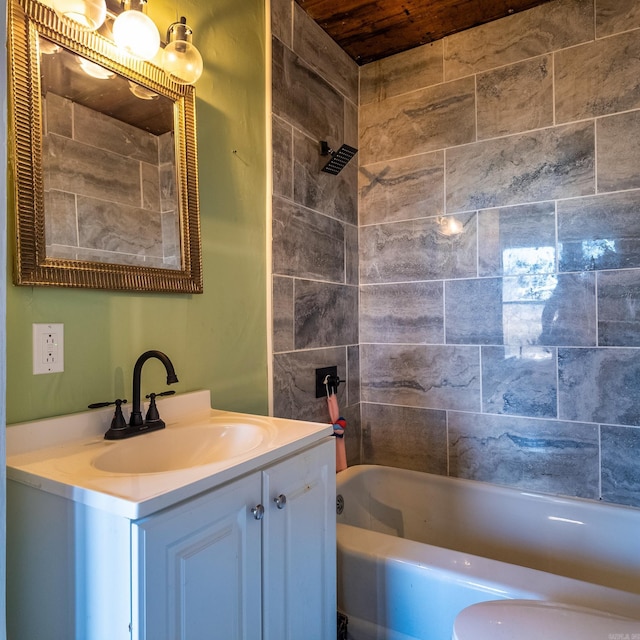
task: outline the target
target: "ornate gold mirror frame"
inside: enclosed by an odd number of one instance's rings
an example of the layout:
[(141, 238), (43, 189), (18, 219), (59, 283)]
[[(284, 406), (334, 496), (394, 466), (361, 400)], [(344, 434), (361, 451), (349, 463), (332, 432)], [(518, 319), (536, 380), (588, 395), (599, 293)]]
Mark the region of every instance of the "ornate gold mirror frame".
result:
[[(138, 291), (201, 293), (203, 289), (199, 213), (194, 88), (173, 83), (156, 65), (134, 59), (119, 52), (112, 42), (99, 34), (80, 31), (59, 18), (51, 8), (33, 0), (11, 0), (9, 28), (10, 82), (10, 157), (16, 211), (14, 284), (29, 286), (36, 285)], [(66, 254), (52, 251), (50, 238), (53, 213), (44, 207), (51, 199), (51, 191), (57, 189), (68, 190), (59, 183), (74, 184), (74, 173), (61, 176), (57, 166), (57, 183), (45, 194), (47, 174), (44, 167), (43, 148), (53, 155), (45, 138), (43, 85), (46, 84), (41, 63), (42, 47), (62, 50), (65, 55), (99, 65), (120, 82), (131, 84), (132, 91), (167, 102), (171, 153), (175, 155), (175, 169), (171, 170), (171, 183), (164, 191), (174, 191), (173, 257), (136, 255), (135, 246), (127, 265), (119, 259), (111, 260), (104, 247), (96, 246), (93, 254), (65, 246)], [(157, 219), (162, 213), (162, 204), (152, 226), (146, 223), (149, 206), (143, 195), (137, 209), (129, 206), (126, 214), (132, 222), (129, 230), (134, 238), (157, 232), (163, 226)], [(116, 226), (123, 224), (116, 204), (102, 204), (102, 221), (106, 208)], [(101, 236), (107, 236), (110, 229), (94, 228), (91, 237), (97, 245)], [(64, 197), (76, 203), (86, 196), (63, 193)], [(159, 182), (154, 189), (154, 197), (160, 203), (162, 186)], [(76, 210), (74, 223), (79, 229), (84, 224)], [(104, 116), (97, 113), (89, 125), (89, 129)], [(152, 243), (162, 245), (163, 238), (152, 238)], [(102, 170), (105, 175), (117, 176), (118, 172)], [(110, 180), (104, 177), (102, 187), (104, 191)], [(93, 155), (90, 150), (83, 152), (88, 159)], [(84, 167), (85, 174), (92, 175), (93, 170)], [(94, 217), (87, 226), (98, 225)], [(118, 192), (117, 180), (112, 191)]]

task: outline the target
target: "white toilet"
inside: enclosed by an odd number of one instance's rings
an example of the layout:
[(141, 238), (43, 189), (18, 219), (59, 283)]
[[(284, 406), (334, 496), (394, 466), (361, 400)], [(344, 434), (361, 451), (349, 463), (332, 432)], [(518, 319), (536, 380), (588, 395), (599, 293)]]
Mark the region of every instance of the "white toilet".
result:
[(452, 640), (607, 640), (611, 638), (640, 639), (640, 621), (621, 617), (590, 609), (550, 602), (530, 600), (499, 600), (479, 603), (466, 608), (455, 618)]

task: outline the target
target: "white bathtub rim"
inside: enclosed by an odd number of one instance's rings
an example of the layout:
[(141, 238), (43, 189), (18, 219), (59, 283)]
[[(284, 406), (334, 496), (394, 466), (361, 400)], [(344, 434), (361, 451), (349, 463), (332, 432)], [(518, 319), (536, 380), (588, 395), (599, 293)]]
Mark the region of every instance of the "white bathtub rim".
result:
[(549, 500), (559, 504), (578, 502), (590, 507), (595, 505), (599, 508), (618, 510), (636, 514), (640, 514), (640, 507), (637, 507), (577, 496), (525, 489), (512, 485), (494, 483), (482, 480), (468, 479), (455, 476), (447, 476), (433, 473), (383, 465), (367, 464), (360, 464), (349, 467), (336, 474), (337, 486), (337, 491), (339, 495), (341, 484), (358, 475), (365, 473), (370, 470), (383, 469), (389, 469), (396, 473), (411, 476), (417, 474), (426, 476), (437, 482), (447, 481), (460, 486), (483, 487), (496, 493), (496, 495), (517, 493), (524, 496)]
[[(640, 621), (640, 595), (620, 590), (478, 556), (450, 550), (344, 524), (337, 524), (338, 557), (347, 556), (372, 562), (379, 566), (396, 563), (413, 564), (425, 571), (437, 574), (438, 579), (461, 584), (468, 584), (494, 595), (485, 600), (514, 599), (543, 600), (556, 602), (572, 606), (580, 606), (603, 613), (621, 616)], [(347, 612), (353, 611), (348, 602), (349, 594), (341, 593), (339, 607)]]
[(543, 637), (552, 640), (574, 637), (599, 639), (606, 638), (633, 638), (640, 637), (640, 620), (630, 618), (579, 606), (574, 606), (556, 602), (523, 600), (479, 602), (462, 610), (455, 618), (452, 640), (474, 638), (510, 638), (517, 637), (523, 640), (531, 640)]

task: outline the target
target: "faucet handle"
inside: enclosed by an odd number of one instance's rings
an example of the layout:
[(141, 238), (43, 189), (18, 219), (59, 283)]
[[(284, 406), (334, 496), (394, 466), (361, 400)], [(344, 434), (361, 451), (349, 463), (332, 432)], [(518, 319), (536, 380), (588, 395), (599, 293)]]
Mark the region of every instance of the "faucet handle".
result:
[(152, 393), (144, 397), (147, 399), (158, 397), (168, 396), (176, 394), (175, 390), (170, 390), (160, 393)]
[(120, 405), (128, 403), (126, 399), (117, 399), (112, 402), (102, 402), (90, 404), (88, 408), (92, 409), (105, 407), (115, 405), (115, 412), (108, 433), (117, 430), (125, 429), (127, 425)]
[(159, 412), (158, 412), (155, 399), (158, 397), (167, 396), (175, 394), (176, 391), (170, 390), (158, 394), (154, 393), (144, 396), (151, 401), (145, 417), (145, 422), (156, 422), (160, 420)]

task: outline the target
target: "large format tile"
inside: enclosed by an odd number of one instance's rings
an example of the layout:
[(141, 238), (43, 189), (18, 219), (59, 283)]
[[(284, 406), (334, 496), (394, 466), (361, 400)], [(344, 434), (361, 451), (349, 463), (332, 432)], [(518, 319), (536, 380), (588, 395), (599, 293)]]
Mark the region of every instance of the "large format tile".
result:
[(308, 210), (280, 198), (273, 198), (272, 228), (273, 272), (276, 274), (318, 279), (344, 283), (345, 267), (344, 227), (338, 220)]
[(398, 282), (470, 277), (477, 276), (476, 257), (476, 215), (467, 213), (457, 216), (462, 226), (462, 233), (448, 235), (443, 231), (442, 222), (434, 218), (362, 227), (360, 231), (360, 272), (361, 284)]
[(447, 474), (447, 456), (446, 411), (363, 403), (362, 411), (363, 463), (390, 466), (443, 475)]
[(561, 123), (610, 114), (621, 111), (640, 108), (640, 31), (634, 31), (556, 52), (555, 57), (555, 84), (556, 122)]
[(346, 425), (344, 437), (347, 461), (347, 466), (354, 466), (362, 463), (361, 449), (362, 435), (360, 415), (360, 404), (351, 404), (341, 408), (342, 417), (346, 419)]
[(640, 396), (637, 382), (640, 378), (640, 360), (637, 349), (627, 348), (595, 348), (591, 349), (558, 349), (559, 375), (559, 417), (563, 419), (633, 426), (640, 425)]
[(597, 425), (570, 423), (547, 420), (450, 412), (448, 418), (450, 475), (470, 479), (495, 483), (529, 490), (595, 499), (599, 496), (599, 454)]
[(481, 211), (478, 217), (479, 276), (528, 275), (554, 273), (556, 269), (556, 229), (555, 206), (552, 201)]
[(302, 60), (280, 42), (277, 38), (272, 38), (272, 110), (274, 114), (289, 122), (297, 128), (316, 140), (342, 141), (344, 134), (344, 97)]
[[(326, 398), (316, 398), (315, 385), (315, 369), (336, 365), (340, 379), (346, 379), (346, 351), (344, 347), (333, 348), (308, 350), (288, 353), (275, 354), (273, 358), (273, 394), (274, 402), (273, 415), (278, 417), (321, 422), (329, 422), (328, 408)], [(345, 385), (339, 385), (337, 396), (340, 407), (345, 407), (346, 392)]]
[(49, 92), (42, 99), (44, 135), (51, 133), (69, 138), (73, 138), (73, 104), (71, 100), (57, 95), (53, 93)]
[(333, 86), (354, 103), (358, 103), (358, 66), (297, 3), (294, 3), (294, 10), (293, 49), (305, 62), (315, 69)]
[(451, 344), (472, 344), (525, 346), (534, 345), (596, 346), (595, 307), (595, 279), (593, 274), (562, 274), (558, 276), (541, 274), (536, 276), (527, 276), (446, 281), (445, 286), (446, 343)]
[(640, 347), (640, 269), (600, 272), (598, 276), (598, 338), (599, 346), (626, 346)]
[(347, 224), (344, 226), (345, 240), (345, 260), (346, 264), (345, 268), (346, 284), (359, 285), (359, 240), (358, 227)]
[(271, 0), (270, 4), (271, 10), (271, 30), (273, 35), (290, 48), (292, 45), (293, 9), (294, 0)]
[(360, 105), (376, 101), (382, 101), (390, 97), (434, 85), (443, 82), (443, 39), (438, 41), (373, 62), (360, 68)]
[(446, 211), (451, 212), (487, 208), (592, 194), (595, 189), (595, 157), (594, 126), (591, 121), (480, 142), (446, 150)]
[(283, 121), (279, 118), (273, 116), (272, 121), (272, 194), (293, 200), (293, 133), (291, 125)]
[(541, 347), (524, 347), (520, 348), (500, 347), (482, 347), (482, 381), (483, 413), (490, 413), (549, 418), (557, 418), (557, 388), (556, 349)]
[(273, 352), (290, 351), (294, 349), (294, 306), (293, 297), (294, 279), (286, 277), (273, 276), (272, 304), (273, 332)]
[(640, 429), (634, 428), (609, 426), (603, 425), (601, 429), (602, 469), (602, 499), (606, 501), (633, 506), (640, 507), (640, 474), (638, 463), (640, 456)]
[(595, 278), (593, 273), (577, 273), (575, 274), (560, 274), (554, 278), (555, 286), (548, 292), (548, 296), (542, 296), (543, 303), (540, 319), (540, 335), (538, 339), (538, 344), (550, 346), (596, 346), (596, 307)]
[(480, 375), (479, 352), (477, 347), (404, 345), (374, 345), (362, 344), (361, 349), (361, 385), (362, 401), (438, 409), (456, 409), (464, 411), (480, 411)]
[(540, 6), (448, 37), (444, 39), (445, 78), (451, 79), (483, 71), (529, 58), (593, 39), (593, 4), (584, 0), (557, 0)]
[[(45, 221), (45, 236), (47, 245), (60, 245), (78, 247), (78, 229), (76, 207), (76, 199), (74, 194), (56, 190), (48, 190), (44, 192), (44, 203), (46, 212)], [(48, 251), (47, 256), (52, 256)]]
[(517, 133), (553, 125), (553, 94), (552, 57), (546, 55), (477, 75), (477, 139), (482, 139)]
[(618, 193), (558, 202), (558, 211), (559, 271), (575, 271), (640, 267), (640, 191), (631, 191), (626, 193)]
[(353, 160), (337, 175), (330, 174), (322, 171), (322, 167), (328, 162), (329, 158), (321, 155), (319, 142), (295, 130), (293, 139), (294, 149), (294, 201), (306, 207), (332, 216), (342, 221), (357, 225), (357, 183), (358, 177), (357, 160)]
[(360, 404), (360, 349), (359, 345), (351, 345), (347, 347), (347, 390), (348, 404), (351, 406)]
[(158, 164), (158, 137), (144, 130), (76, 103), (73, 108), (74, 116), (74, 139), (78, 141), (105, 151), (156, 165)]
[(468, 143), (475, 139), (475, 83), (473, 77), (443, 84), (362, 106), (360, 110), (360, 164), (364, 165), (385, 160), (432, 151), (455, 145)]
[(445, 282), (445, 297), (446, 343), (451, 344), (486, 344), (501, 345), (505, 343), (505, 328), (503, 324), (503, 280), (499, 278), (488, 278), (484, 279), (468, 279), (454, 280)]
[(151, 211), (96, 199), (78, 196), (77, 203), (79, 242), (80, 247), (142, 256), (163, 258), (162, 238), (161, 215), (159, 211)]
[(412, 219), (442, 214), (444, 206), (444, 152), (436, 152), (381, 162), (359, 167), (359, 219), (361, 225)]
[[(138, 161), (50, 133), (43, 141), (43, 160), (44, 188), (50, 190), (72, 191), (77, 194), (89, 197), (98, 198), (134, 207), (139, 206), (141, 201), (140, 165)], [(73, 182), (69, 185), (69, 174), (74, 176)]]
[(640, 162), (640, 110), (600, 118), (596, 122), (597, 156), (597, 182), (598, 192), (614, 191), (640, 188), (640, 173), (638, 169)]
[(640, 27), (640, 4), (635, 0), (596, 0), (596, 35), (598, 38)]
[(362, 286), (360, 293), (360, 342), (383, 343), (444, 343), (443, 287), (441, 282), (417, 282), (398, 284)]
[(295, 349), (327, 347), (358, 344), (358, 287), (297, 279), (295, 283), (294, 294)]

